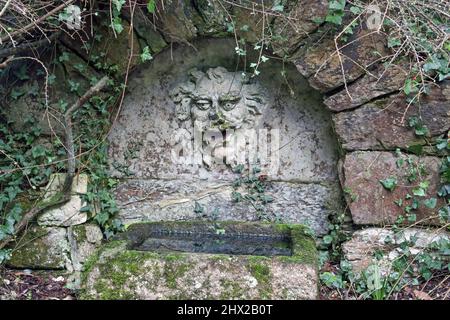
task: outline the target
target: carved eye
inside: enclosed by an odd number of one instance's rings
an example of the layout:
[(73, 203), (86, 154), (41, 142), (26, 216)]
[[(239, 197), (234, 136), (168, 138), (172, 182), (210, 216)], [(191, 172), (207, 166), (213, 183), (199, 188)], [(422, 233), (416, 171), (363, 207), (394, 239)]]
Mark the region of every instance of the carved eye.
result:
[(210, 108), (211, 102), (209, 100), (205, 100), (201, 99), (203, 100), (197, 100), (195, 103), (195, 104), (198, 108), (202, 110), (206, 110)]
[(226, 111), (230, 111), (235, 108), (236, 104), (239, 102), (240, 98), (241, 97), (229, 97), (231, 98), (223, 99), (222, 99), (221, 103), (221, 107)]
[(236, 105), (236, 103), (234, 102), (229, 101), (227, 102), (226, 102), (222, 105), (223, 109), (227, 111), (231, 111)]

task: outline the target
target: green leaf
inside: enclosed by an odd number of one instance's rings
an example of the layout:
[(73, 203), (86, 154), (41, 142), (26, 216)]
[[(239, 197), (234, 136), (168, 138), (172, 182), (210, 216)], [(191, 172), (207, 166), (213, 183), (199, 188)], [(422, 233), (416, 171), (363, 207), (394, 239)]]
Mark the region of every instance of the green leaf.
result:
[(58, 57), (59, 62), (63, 62), (68, 61), (70, 60), (69, 55), (67, 52), (63, 52), (59, 58)]
[(417, 217), (416, 214), (409, 214), (407, 220), (410, 222), (415, 222), (417, 221)]
[(329, 9), (334, 10), (344, 10), (346, 4), (346, 0), (331, 0), (329, 4)]
[(284, 6), (281, 4), (277, 4), (279, 5), (275, 5), (272, 7), (272, 11), (283, 12), (284, 10)]
[(355, 6), (351, 6), (350, 9), (350, 10), (354, 15), (358, 15), (362, 12), (362, 8), (361, 10), (360, 8)]
[(127, 0), (112, 0), (112, 2), (114, 5), (115, 10), (120, 13), (122, 8), (126, 1)]
[(248, 32), (249, 30), (249, 26), (248, 25), (244, 25), (239, 29), (244, 32)]
[(327, 15), (326, 19), (324, 20), (327, 22), (329, 22), (337, 25), (341, 25), (342, 23), (342, 15), (340, 14), (333, 14), (331, 15)]
[(153, 59), (152, 55), (150, 54), (149, 47), (147, 46), (145, 47), (144, 47), (142, 52), (140, 56), (142, 62), (145, 62)]
[(419, 187), (412, 189), (413, 194), (416, 196), (422, 197), (426, 195), (426, 193), (424, 189), (420, 187)]
[[(401, 43), (400, 39), (396, 38), (388, 38), (388, 48), (390, 48), (397, 47), (401, 45)], [(408, 80), (410, 80), (409, 78)]]
[(115, 17), (112, 22), (112, 26), (115, 31), (119, 34), (124, 30), (123, 26), (122, 25), (122, 21), (120, 17)]
[(390, 191), (393, 191), (397, 185), (397, 179), (394, 177), (389, 177), (389, 178), (382, 180), (379, 181), (383, 186), (386, 189)]
[(326, 244), (331, 244), (333, 240), (332, 236), (328, 235), (327, 235), (323, 237), (323, 242)]
[(432, 198), (424, 200), (424, 204), (427, 208), (434, 209), (436, 207), (437, 203), (437, 199), (435, 198)]
[(42, 145), (38, 145), (34, 147), (33, 148), (31, 152), (34, 159), (35, 159), (46, 155), (46, 151), (47, 151)]
[(421, 155), (423, 152), (423, 145), (417, 144), (416, 145), (408, 146), (407, 149), (408, 151), (417, 155)]
[(438, 150), (450, 149), (450, 141), (449, 139), (441, 138), (437, 140), (437, 142), (436, 146)]
[(204, 211), (203, 205), (202, 207), (197, 201), (195, 201), (194, 208), (194, 213), (199, 214), (203, 213)]
[(412, 92), (412, 84), (411, 79), (408, 78), (405, 82), (404, 87), (403, 89), (405, 94), (408, 95)]
[(156, 1), (154, 0), (149, 0), (147, 4), (147, 8), (148, 12), (153, 14), (154, 12), (155, 14), (156, 6)]
[(429, 131), (428, 130), (425, 126), (417, 126), (415, 130), (415, 134), (418, 136), (422, 136), (427, 135)]
[(270, 59), (268, 58), (263, 55), (261, 57), (261, 61), (264, 62), (268, 61)]

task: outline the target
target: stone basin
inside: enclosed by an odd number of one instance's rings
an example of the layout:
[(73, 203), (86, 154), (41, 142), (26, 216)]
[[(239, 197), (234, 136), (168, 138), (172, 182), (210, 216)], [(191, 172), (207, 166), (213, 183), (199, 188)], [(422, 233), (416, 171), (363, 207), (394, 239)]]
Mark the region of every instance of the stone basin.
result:
[(82, 299), (316, 299), (318, 294), (318, 278), (317, 253), (314, 240), (310, 236), (308, 231), (303, 225), (244, 222), (218, 222), (192, 221), (188, 222), (153, 222), (133, 224), (118, 238), (102, 247), (87, 263), (82, 278)]

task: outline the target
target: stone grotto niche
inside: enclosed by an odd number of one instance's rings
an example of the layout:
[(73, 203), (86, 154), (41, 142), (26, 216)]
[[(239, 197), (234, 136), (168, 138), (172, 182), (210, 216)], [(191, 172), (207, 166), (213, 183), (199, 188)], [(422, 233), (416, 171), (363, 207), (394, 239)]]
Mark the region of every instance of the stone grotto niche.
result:
[[(142, 66), (130, 76), (129, 89), (119, 116), (109, 135), (110, 148), (109, 153), (111, 175), (120, 179), (115, 193), (120, 209), (120, 218), (126, 223), (145, 221), (174, 221), (195, 219), (249, 221), (261, 219), (309, 225), (319, 236), (326, 233), (329, 216), (341, 209), (341, 196), (337, 172), (337, 143), (331, 125), (331, 116), (322, 103), (322, 96), (310, 87), (294, 67), (271, 58), (259, 66), (260, 76), (254, 77), (244, 76), (242, 61), (237, 61), (234, 39), (201, 39), (192, 46), (181, 46), (161, 53), (150, 63)], [(265, 184), (265, 194), (268, 200), (263, 203), (263, 217), (252, 200), (235, 201), (236, 192), (246, 196), (245, 183), (236, 187), (237, 179), (258, 168), (254, 176)], [(250, 48), (247, 55), (247, 63), (258, 60)]]

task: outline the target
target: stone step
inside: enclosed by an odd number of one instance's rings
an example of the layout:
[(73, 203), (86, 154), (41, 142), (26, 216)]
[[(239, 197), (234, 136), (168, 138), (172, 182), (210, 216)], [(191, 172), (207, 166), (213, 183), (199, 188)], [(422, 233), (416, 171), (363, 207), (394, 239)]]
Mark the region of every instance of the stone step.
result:
[(304, 226), (297, 225), (239, 222), (226, 222), (216, 223), (199, 221), (189, 222), (150, 222), (131, 225), (125, 233), (115, 240), (103, 246), (91, 259), (87, 264), (82, 278), (82, 299), (316, 299), (318, 295), (318, 264), (315, 243)]

